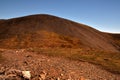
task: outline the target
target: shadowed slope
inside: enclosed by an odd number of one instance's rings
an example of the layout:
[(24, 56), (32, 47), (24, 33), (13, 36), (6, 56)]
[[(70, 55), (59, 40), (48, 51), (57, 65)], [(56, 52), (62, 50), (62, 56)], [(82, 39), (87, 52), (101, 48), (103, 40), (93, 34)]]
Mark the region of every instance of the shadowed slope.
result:
[(115, 44), (116, 44), (119, 50), (120, 50), (120, 34), (109, 34), (113, 39)]
[(87, 49), (87, 48), (91, 49), (95, 49), (100, 50), (117, 52), (118, 51), (116, 47), (117, 46), (114, 42), (112, 38), (107, 34), (100, 32), (86, 25), (81, 24), (71, 21), (61, 18), (49, 15), (42, 14), (40, 15), (35, 15), (18, 18), (10, 19), (0, 23), (0, 47), (9, 48), (20, 48), (37, 47), (69, 47), (69, 48), (73, 47), (77, 47)]

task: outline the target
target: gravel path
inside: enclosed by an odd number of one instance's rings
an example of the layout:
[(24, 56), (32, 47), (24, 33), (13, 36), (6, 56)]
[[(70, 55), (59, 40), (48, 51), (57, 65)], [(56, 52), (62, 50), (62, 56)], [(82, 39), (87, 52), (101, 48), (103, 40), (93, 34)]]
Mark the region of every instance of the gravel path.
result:
[[(43, 77), (45, 77), (45, 80), (120, 80), (120, 75), (115, 74), (108, 72), (107, 71), (102, 69), (98, 66), (85, 62), (75, 61), (73, 61), (66, 59), (55, 57), (50, 57), (35, 53), (31, 52), (28, 52), (24, 50), (5, 50), (2, 54), (6, 60), (5, 62), (0, 64), (0, 68), (4, 68), (6, 70), (14, 69), (24, 71), (24, 70), (28, 70), (31, 71), (31, 76), (32, 74), (31, 80), (40, 80), (39, 78), (42, 72), (43, 73), (44, 73)], [(4, 74), (0, 74), (1, 77)]]

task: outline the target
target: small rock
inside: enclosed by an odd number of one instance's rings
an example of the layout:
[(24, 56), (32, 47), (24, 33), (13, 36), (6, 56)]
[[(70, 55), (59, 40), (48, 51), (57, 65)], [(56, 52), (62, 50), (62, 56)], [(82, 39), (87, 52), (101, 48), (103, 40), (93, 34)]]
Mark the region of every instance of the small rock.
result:
[(31, 77), (30, 71), (22, 71), (22, 74), (25, 79), (30, 79)]
[(26, 65), (28, 65), (28, 62), (26, 61), (22, 62)]
[(31, 55), (26, 55), (27, 58), (32, 57)]
[(17, 53), (20, 52), (16, 50), (15, 52)]
[(81, 75), (80, 80), (87, 80), (82, 76)]
[(45, 80), (46, 76), (46, 72), (44, 71), (42, 71), (39, 76), (39, 80)]
[(1, 67), (0, 71), (0, 75), (5, 73), (5, 68), (3, 67)]
[(63, 74), (59, 74), (62, 76), (63, 76)]
[(58, 80), (60, 80), (59, 76), (57, 79)]

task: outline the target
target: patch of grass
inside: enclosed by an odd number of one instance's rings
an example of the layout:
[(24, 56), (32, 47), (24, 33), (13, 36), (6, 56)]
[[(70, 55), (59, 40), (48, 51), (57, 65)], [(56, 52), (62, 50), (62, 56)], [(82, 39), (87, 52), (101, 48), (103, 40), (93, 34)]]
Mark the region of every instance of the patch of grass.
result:
[(100, 67), (107, 70), (111, 72), (120, 74), (120, 53), (110, 53), (101, 51), (89, 50), (85, 50), (78, 48), (79, 49), (67, 48), (31, 48), (33, 49), (29, 49), (29, 51), (37, 52), (39, 54), (43, 54), (48, 56), (57, 57), (64, 57), (72, 60), (76, 60), (88, 62), (98, 65), (102, 66)]
[(84, 54), (80, 55), (82, 54), (77, 54), (70, 57), (71, 58), (75, 60), (80, 60), (92, 63), (98, 65), (100, 65), (102, 68), (114, 73), (119, 73), (120, 75), (120, 57), (119, 59), (120, 55), (119, 53), (112, 53), (98, 52), (91, 52), (88, 54)]

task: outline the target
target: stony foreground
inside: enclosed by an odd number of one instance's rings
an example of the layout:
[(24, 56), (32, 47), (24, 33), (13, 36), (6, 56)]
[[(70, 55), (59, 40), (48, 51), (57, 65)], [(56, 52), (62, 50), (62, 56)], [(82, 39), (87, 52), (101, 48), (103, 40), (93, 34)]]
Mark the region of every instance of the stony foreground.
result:
[(2, 54), (5, 59), (0, 65), (0, 80), (25, 80), (25, 78), (23, 74), (22, 75), (22, 71), (30, 71), (30, 76), (31, 74), (30, 80), (120, 80), (120, 76), (119, 74), (115, 74), (108, 72), (107, 71), (102, 69), (98, 66), (85, 62), (78, 61), (74, 61), (62, 58), (54, 57), (50, 57), (33, 52), (29, 52), (25, 50), (3, 50)]

